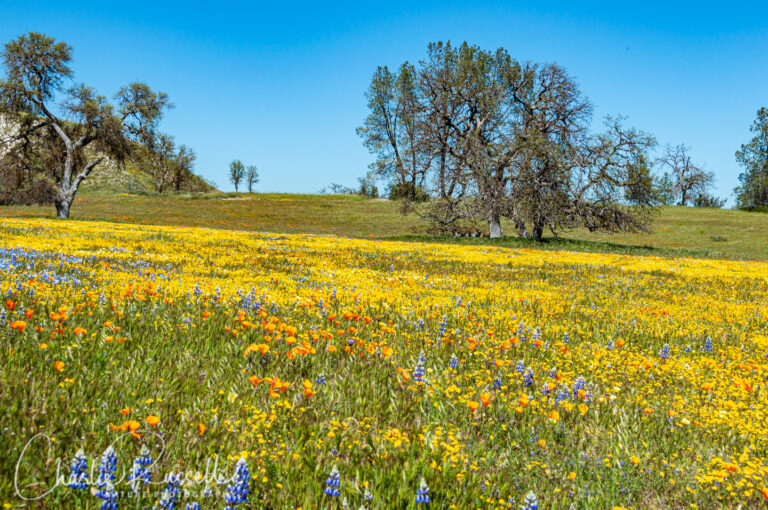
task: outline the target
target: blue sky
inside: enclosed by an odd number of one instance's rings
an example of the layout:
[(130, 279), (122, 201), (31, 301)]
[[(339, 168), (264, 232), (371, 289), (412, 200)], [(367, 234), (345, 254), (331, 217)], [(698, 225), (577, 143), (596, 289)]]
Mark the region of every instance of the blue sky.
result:
[(372, 160), (354, 131), (366, 115), (364, 92), (377, 65), (397, 66), (406, 59), (414, 63), (425, 55), (427, 42), (441, 40), (466, 41), (491, 50), (503, 45), (518, 60), (557, 62), (569, 70), (595, 105), (596, 121), (605, 114), (624, 114), (631, 125), (654, 134), (661, 143), (688, 143), (694, 160), (717, 174), (717, 195), (730, 197), (740, 171), (733, 157), (740, 144), (749, 139), (748, 129), (759, 107), (768, 105), (768, 2), (644, 2), (637, 8), (635, 2), (509, 2), (493, 3), (379, 2), (286, 4), (250, 2), (239, 6), (222, 2), (0, 2), (0, 41), (5, 42), (29, 30), (45, 32), (74, 46), (76, 77), (110, 96), (122, 85), (138, 79), (169, 94), (176, 107), (164, 121), (164, 129), (198, 153), (197, 171), (229, 190), (226, 174), (228, 162), (236, 158), (259, 167), (262, 178), (259, 191), (314, 192), (332, 182), (353, 186)]

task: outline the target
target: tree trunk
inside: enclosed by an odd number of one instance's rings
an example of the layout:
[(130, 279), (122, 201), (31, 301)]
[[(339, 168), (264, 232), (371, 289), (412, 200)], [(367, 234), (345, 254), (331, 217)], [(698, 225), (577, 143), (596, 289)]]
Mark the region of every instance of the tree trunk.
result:
[(503, 235), (502, 229), (500, 223), (500, 217), (498, 213), (491, 213), (488, 218), (489, 228), (489, 232), (490, 238), (501, 238)]
[(528, 231), (526, 226), (524, 222), (519, 222), (517, 225), (520, 237), (526, 239), (529, 237)]
[(541, 240), (543, 235), (543, 230), (544, 226), (541, 224), (534, 224), (532, 232), (531, 237), (536, 240)]
[(68, 219), (70, 215), (70, 208), (74, 197), (66, 196), (59, 196), (55, 201), (55, 205), (57, 213), (57, 217), (63, 219)]

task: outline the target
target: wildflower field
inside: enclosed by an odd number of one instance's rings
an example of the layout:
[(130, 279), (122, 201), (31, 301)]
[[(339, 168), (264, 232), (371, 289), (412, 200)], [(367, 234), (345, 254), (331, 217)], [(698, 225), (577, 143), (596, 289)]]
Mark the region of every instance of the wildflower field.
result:
[(0, 230), (0, 427), (0, 502), (9, 507), (170, 508), (704, 508), (763, 508), (768, 501), (768, 269), (767, 263), (666, 258), (238, 232), (188, 228), (4, 218)]

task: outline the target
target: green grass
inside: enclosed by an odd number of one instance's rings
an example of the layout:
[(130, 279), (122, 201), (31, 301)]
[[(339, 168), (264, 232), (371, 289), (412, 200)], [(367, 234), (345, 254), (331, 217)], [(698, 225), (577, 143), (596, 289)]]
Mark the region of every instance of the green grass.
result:
[[(317, 234), (369, 238), (446, 242), (464, 244), (489, 244), (519, 248), (558, 249), (578, 251), (753, 260), (768, 260), (768, 215), (732, 210), (674, 207), (661, 208), (649, 234), (616, 234), (592, 233), (582, 230), (567, 232), (557, 238), (550, 237), (541, 242), (518, 239), (509, 224), (504, 225), (507, 236), (502, 239), (441, 237), (425, 234), (426, 226), (414, 214), (403, 216), (395, 202), (351, 196), (283, 194), (202, 194), (158, 195), (91, 193), (79, 194), (71, 211), (74, 220), (97, 220), (126, 223), (193, 226), (235, 230)], [(53, 207), (0, 207), (0, 216), (33, 217), (53, 217)]]

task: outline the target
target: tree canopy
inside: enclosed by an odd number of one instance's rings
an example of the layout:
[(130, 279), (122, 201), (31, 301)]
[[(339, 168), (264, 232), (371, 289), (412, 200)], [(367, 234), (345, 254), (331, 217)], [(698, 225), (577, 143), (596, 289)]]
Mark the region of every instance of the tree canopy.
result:
[(503, 47), (491, 52), (465, 43), (457, 47), (442, 42), (429, 44), (426, 58), (417, 65), (403, 64), (396, 73), (384, 66), (377, 68), (367, 93), (369, 114), (358, 132), (367, 148), (377, 157), (371, 171), (389, 183), (391, 190), (404, 188), (410, 192), (399, 194), (407, 199), (423, 186), (432, 198), (420, 211), (441, 232), (455, 231), (461, 223), (486, 220), (491, 238), (502, 236), (500, 218), (509, 218), (522, 236), (540, 238), (546, 228), (555, 232), (581, 225), (593, 230), (646, 230), (654, 195), (648, 152), (656, 143), (651, 135), (623, 126), (620, 118), (606, 118), (604, 133), (591, 133), (592, 107), (574, 80), (560, 65), (515, 61)]
[(754, 136), (750, 141), (742, 145), (736, 153), (736, 159), (744, 171), (739, 175), (740, 186), (735, 189), (738, 208), (768, 207), (768, 108), (763, 107), (758, 110), (756, 119), (750, 129)]
[(191, 171), (192, 153), (186, 148), (183, 155), (176, 150), (171, 137), (159, 132), (158, 125), (166, 110), (172, 106), (166, 94), (154, 91), (145, 83), (132, 83), (120, 89), (115, 98), (115, 105), (86, 84), (74, 82), (74, 73), (71, 67), (72, 47), (41, 33), (31, 32), (5, 44), (2, 55), (6, 75), (0, 82), (0, 114), (4, 127), (0, 150), (4, 169), (17, 169), (17, 174), (31, 176), (44, 182), (52, 181), (51, 197), (60, 218), (69, 218), (71, 205), (81, 184), (97, 166), (108, 160), (120, 166), (128, 156), (140, 156), (156, 177), (159, 192), (169, 176), (182, 177), (186, 173), (179, 171), (173, 174), (172, 168), (180, 165)]

